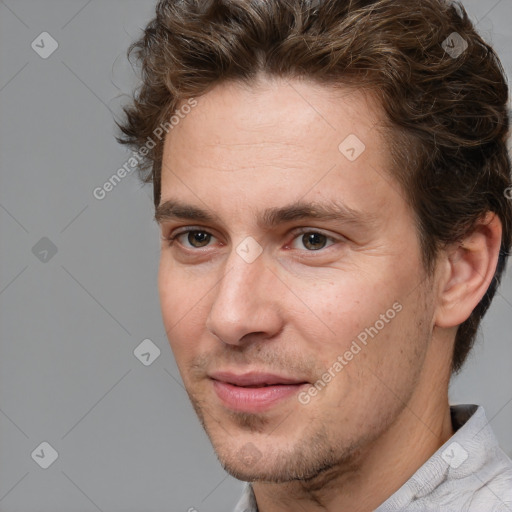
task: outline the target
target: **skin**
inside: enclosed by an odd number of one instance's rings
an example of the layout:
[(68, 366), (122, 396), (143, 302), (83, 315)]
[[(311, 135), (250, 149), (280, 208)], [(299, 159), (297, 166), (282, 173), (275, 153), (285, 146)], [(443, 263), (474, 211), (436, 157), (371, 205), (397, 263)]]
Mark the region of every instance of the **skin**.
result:
[[(200, 221), (157, 215), (163, 237), (158, 282), (164, 324), (185, 388), (224, 468), (236, 478), (252, 482), (260, 511), (371, 511), (392, 494), (453, 434), (449, 413), (448, 394), (451, 355), (457, 326), (467, 318), (487, 289), (496, 266), (501, 230), (499, 219), (489, 213), (465, 241), (441, 251), (433, 276), (425, 275), (413, 214), (390, 173), (391, 162), (380, 126), (384, 114), (375, 99), (358, 91), (334, 90), (307, 81), (261, 78), (249, 87), (234, 83), (222, 83), (197, 100), (199, 104), (172, 130), (165, 141), (162, 178), (162, 204), (172, 198), (216, 214), (217, 221)], [(358, 336), (397, 303), (402, 309), (304, 406), (295, 395), (260, 413), (233, 412), (221, 403), (208, 375), (217, 370), (237, 372), (265, 371), (316, 383)], [(255, 221), (266, 208), (285, 206), (298, 200), (326, 204), (335, 200), (365, 216), (360, 226), (341, 219), (298, 219), (268, 228)], [(349, 161), (337, 147), (350, 134), (355, 134), (367, 147), (355, 161)], [(235, 250), (250, 235), (264, 251), (249, 264)], [(171, 244), (164, 239), (184, 228), (197, 230), (195, 234), (181, 234)], [(313, 245), (299, 227), (318, 234)]]

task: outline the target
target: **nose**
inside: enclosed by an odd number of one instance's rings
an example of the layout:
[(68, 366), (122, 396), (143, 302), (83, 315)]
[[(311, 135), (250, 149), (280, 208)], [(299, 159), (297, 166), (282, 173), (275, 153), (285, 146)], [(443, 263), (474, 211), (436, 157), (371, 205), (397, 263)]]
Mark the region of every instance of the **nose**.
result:
[(248, 263), (234, 249), (226, 264), (225, 273), (216, 288), (216, 294), (206, 321), (206, 328), (215, 336), (225, 343), (232, 345), (241, 345), (254, 338), (263, 339), (272, 337), (279, 332), (282, 327), (281, 309), (278, 305), (278, 295), (273, 293), (277, 285), (278, 279), (265, 263), (264, 254), (260, 255), (256, 260)]

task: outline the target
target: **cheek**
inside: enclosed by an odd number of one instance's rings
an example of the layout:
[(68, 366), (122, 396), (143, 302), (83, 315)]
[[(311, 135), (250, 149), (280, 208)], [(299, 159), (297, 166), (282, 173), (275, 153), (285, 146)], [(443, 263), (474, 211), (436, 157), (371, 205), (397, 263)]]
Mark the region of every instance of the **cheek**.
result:
[(367, 276), (363, 278), (347, 274), (341, 277), (338, 271), (331, 280), (313, 283), (308, 286), (302, 285), (299, 289), (298, 295), (306, 306), (303, 315), (299, 316), (294, 320), (300, 322), (303, 332), (308, 333), (307, 338), (322, 346), (322, 354), (334, 350), (337, 355), (343, 353), (354, 339), (367, 328), (374, 325), (385, 312), (391, 308), (396, 299), (388, 284), (378, 283), (375, 278)]
[(198, 345), (190, 340), (198, 340), (204, 327), (205, 318), (203, 314), (205, 310), (203, 302), (205, 291), (201, 288), (197, 287), (193, 279), (185, 273), (169, 269), (165, 264), (161, 263), (158, 276), (158, 287), (162, 318), (165, 329), (169, 342), (179, 365), (182, 358), (192, 357), (191, 351)]
[(412, 375), (407, 375), (401, 367), (405, 361), (413, 374), (421, 363), (421, 358), (417, 354), (418, 348), (409, 341), (414, 338), (418, 309), (410, 306), (418, 297), (411, 297), (409, 287), (401, 280), (394, 278), (390, 268), (390, 272), (366, 273), (362, 272), (347, 274), (341, 279), (339, 271), (332, 279), (304, 286), (298, 295), (310, 306), (312, 311), (305, 310), (305, 314), (296, 317), (294, 321), (300, 330), (304, 350), (318, 362), (317, 378), (333, 381), (324, 394), (323, 400), (335, 407), (346, 401), (355, 407), (361, 400), (371, 402), (382, 393), (382, 383), (378, 376), (387, 374), (388, 385), (393, 389), (400, 388), (399, 382), (413, 379)]

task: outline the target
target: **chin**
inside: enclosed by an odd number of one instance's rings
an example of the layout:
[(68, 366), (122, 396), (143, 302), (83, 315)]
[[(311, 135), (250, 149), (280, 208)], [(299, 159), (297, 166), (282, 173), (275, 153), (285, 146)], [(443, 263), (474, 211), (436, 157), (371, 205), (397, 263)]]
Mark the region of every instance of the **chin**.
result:
[(270, 467), (267, 462), (266, 467), (248, 468), (240, 464), (224, 463), (221, 462), (223, 469), (233, 477), (239, 480), (249, 482), (261, 482), (281, 484), (288, 483), (296, 481), (307, 482), (313, 481), (322, 475), (326, 474), (337, 465), (333, 463), (326, 463), (321, 466), (304, 468), (301, 463), (299, 467), (292, 464), (288, 465)]
[(225, 446), (226, 450), (215, 448), (218, 460), (225, 471), (238, 480), (250, 482), (287, 483), (295, 481), (308, 481), (316, 478), (336, 466), (340, 462), (331, 456), (309, 453), (302, 449), (298, 449), (288, 452), (271, 448), (271, 453), (265, 453), (263, 448), (259, 450), (252, 442), (244, 444), (238, 451), (233, 452), (233, 445)]
[(239, 480), (249, 482), (261, 482), (282, 483), (289, 482), (296, 479), (290, 474), (289, 467), (284, 473), (282, 469), (278, 471), (276, 468), (267, 467), (249, 468), (244, 466), (243, 464), (230, 462), (226, 463), (221, 461), (222, 468), (233, 477)]

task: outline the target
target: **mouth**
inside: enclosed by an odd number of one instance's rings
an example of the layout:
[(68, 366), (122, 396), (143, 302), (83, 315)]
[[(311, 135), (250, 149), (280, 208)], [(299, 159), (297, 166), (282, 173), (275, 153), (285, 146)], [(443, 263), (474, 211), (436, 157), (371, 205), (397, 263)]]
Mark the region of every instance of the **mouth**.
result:
[(262, 372), (253, 372), (242, 374), (237, 374), (230, 372), (216, 372), (208, 375), (211, 380), (217, 396), (223, 406), (234, 411), (250, 413), (259, 413), (274, 407), (283, 402), (290, 399), (300, 391), (303, 386), (309, 385), (308, 381)]

